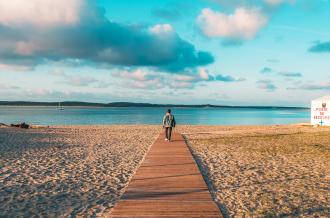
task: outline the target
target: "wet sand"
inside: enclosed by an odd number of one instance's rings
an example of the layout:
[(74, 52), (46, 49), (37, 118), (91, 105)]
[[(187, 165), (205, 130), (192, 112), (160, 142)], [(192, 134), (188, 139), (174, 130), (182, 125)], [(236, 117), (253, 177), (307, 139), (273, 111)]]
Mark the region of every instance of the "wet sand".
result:
[(30, 217), (34, 216), (57, 217), (83, 216), (84, 217), (101, 216), (108, 213), (120, 196), (148, 150), (158, 136), (161, 129), (159, 126), (140, 126), (60, 126), (42, 129), (36, 129), (0, 128), (0, 217)]
[(215, 199), (224, 215), (228, 217), (330, 217), (330, 127), (315, 128), (307, 126), (293, 125), (284, 125), (282, 126), (226, 126), (180, 126), (180, 131), (184, 132), (188, 141), (207, 181)]

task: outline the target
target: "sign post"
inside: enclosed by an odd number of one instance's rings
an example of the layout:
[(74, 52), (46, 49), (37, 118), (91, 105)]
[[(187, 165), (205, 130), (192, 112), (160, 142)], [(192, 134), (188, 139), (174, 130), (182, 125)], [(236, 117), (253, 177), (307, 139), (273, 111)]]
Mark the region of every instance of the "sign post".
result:
[(311, 106), (311, 124), (314, 125), (326, 126), (330, 126), (330, 96), (326, 96), (324, 97), (323, 97), (313, 100)]

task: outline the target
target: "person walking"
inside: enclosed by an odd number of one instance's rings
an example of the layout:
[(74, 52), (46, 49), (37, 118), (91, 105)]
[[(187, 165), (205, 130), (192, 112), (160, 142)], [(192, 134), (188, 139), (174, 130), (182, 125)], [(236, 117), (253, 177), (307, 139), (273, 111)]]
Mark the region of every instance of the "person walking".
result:
[(165, 140), (167, 141), (171, 141), (172, 127), (173, 129), (176, 125), (176, 122), (174, 116), (173, 114), (172, 116), (171, 109), (168, 109), (166, 114), (164, 115), (163, 120), (163, 127), (165, 130)]

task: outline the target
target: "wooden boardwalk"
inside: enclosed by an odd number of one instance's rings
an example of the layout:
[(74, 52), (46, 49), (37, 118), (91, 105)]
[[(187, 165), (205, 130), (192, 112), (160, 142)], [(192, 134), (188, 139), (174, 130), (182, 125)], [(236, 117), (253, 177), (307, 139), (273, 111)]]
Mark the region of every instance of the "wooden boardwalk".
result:
[(130, 182), (124, 194), (120, 200), (111, 211), (110, 217), (116, 217), (120, 218), (127, 217), (197, 217), (222, 217), (217, 205), (213, 201), (207, 187), (193, 158), (182, 136), (178, 133), (174, 133), (171, 143), (164, 141), (164, 135), (161, 134), (148, 153), (144, 161)]

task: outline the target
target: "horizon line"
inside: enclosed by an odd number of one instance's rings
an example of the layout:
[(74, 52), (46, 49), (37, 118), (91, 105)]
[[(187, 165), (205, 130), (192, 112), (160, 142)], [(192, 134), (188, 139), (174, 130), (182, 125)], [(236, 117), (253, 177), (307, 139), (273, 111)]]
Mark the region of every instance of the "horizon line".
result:
[(58, 106), (59, 102), (64, 106), (70, 107), (71, 106), (78, 106), (101, 107), (211, 107), (218, 108), (216, 107), (231, 108), (260, 108), (258, 109), (267, 108), (276, 108), (299, 109), (310, 109), (310, 107), (294, 106), (283, 106), (265, 105), (261, 106), (253, 105), (230, 105), (204, 104), (172, 104), (174, 103), (162, 104), (154, 103), (138, 102), (120, 101), (104, 103), (97, 102), (77, 101), (0, 101), (0, 106)]

